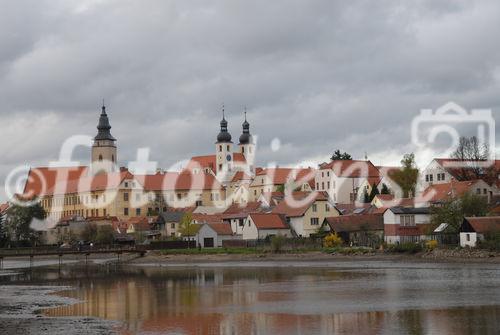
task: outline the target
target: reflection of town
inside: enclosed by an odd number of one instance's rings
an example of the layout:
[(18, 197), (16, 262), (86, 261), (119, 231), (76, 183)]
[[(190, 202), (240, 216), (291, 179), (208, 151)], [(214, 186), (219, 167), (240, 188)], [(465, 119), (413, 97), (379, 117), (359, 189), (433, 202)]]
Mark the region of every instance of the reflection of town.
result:
[[(50, 316), (92, 316), (106, 319), (124, 321), (123, 334), (142, 332), (188, 334), (346, 334), (400, 333), (403, 328), (410, 334), (431, 333), (438, 330), (442, 334), (471, 334), (476, 329), (473, 320), (500, 320), (500, 308), (469, 308), (389, 311), (335, 312), (336, 308), (350, 308), (344, 301), (363, 298), (352, 294), (349, 289), (343, 294), (341, 289), (333, 294), (328, 292), (328, 282), (346, 283), (361, 279), (356, 272), (342, 272), (315, 269), (303, 270), (295, 274), (293, 269), (279, 270), (271, 267), (255, 269), (193, 269), (140, 268), (129, 274), (107, 273), (108, 277), (91, 274), (89, 278), (77, 282), (78, 289), (63, 294), (85, 302), (77, 304), (49, 309), (45, 313)], [(382, 291), (379, 299), (387, 299), (398, 295), (399, 287)], [(463, 321), (459, 323), (451, 321), (458, 318)], [(328, 302), (331, 298), (330, 306), (323, 305)], [(314, 306), (315, 298), (318, 304)]]

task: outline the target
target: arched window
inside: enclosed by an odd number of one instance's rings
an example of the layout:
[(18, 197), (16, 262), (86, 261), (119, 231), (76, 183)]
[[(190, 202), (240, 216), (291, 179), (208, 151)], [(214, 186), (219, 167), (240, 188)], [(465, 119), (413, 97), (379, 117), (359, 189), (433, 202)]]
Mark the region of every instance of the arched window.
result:
[(102, 161), (103, 159), (102, 155), (100, 154), (98, 158), (99, 161)]

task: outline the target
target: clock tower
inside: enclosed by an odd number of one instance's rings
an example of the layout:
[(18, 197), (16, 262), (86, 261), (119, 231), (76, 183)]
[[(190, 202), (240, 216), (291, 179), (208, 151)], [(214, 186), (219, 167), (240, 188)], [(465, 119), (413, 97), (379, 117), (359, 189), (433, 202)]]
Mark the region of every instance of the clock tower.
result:
[(220, 131), (217, 137), (217, 140), (215, 144), (216, 148), (216, 165), (215, 169), (216, 175), (218, 179), (223, 181), (228, 178), (232, 175), (233, 159), (232, 144), (233, 144), (231, 140), (232, 138), (227, 128), (227, 122), (225, 119), (225, 113), (223, 105), (222, 110), (223, 117), (220, 123)]
[(111, 128), (108, 117), (106, 113), (106, 108), (103, 104), (97, 128), (98, 132), (94, 139), (92, 147), (91, 158), (92, 162), (91, 167), (91, 171), (93, 174), (104, 173), (108, 173), (116, 171), (117, 154), (116, 139), (111, 135), (110, 130)]

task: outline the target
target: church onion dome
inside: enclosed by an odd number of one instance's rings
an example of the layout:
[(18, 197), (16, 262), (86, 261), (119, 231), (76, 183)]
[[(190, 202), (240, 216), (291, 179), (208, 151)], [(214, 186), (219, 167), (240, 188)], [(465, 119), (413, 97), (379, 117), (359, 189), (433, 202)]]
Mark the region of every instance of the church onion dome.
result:
[(249, 124), (247, 121), (246, 116), (246, 111), (245, 113), (245, 119), (242, 125), (243, 131), (239, 138), (239, 144), (249, 144), (251, 141), (251, 137), (252, 139), (249, 129), (250, 125)]
[(105, 140), (116, 141), (116, 139), (111, 135), (110, 130), (111, 128), (108, 117), (105, 110), (105, 106), (103, 104), (102, 109), (102, 111), (100, 116), (98, 126), (97, 125), (98, 132), (94, 139), (95, 140)]
[(221, 130), (217, 137), (217, 142), (231, 142), (232, 137), (231, 136), (227, 129), (227, 121), (225, 120), (224, 113), (224, 108), (223, 110), (223, 117), (220, 123)]

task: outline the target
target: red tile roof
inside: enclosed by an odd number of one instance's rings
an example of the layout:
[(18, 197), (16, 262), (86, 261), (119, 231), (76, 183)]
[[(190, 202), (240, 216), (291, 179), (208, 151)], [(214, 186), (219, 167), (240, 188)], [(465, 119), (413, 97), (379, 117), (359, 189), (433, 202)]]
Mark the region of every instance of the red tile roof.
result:
[(384, 230), (384, 223), (382, 214), (366, 214), (364, 215), (344, 215), (336, 217), (329, 217), (325, 219), (325, 220), (333, 231), (338, 232), (350, 232), (368, 230)]
[(468, 217), (464, 218), (472, 227), (476, 233), (482, 233), (482, 234), (490, 232), (500, 232), (500, 216), (492, 216), (488, 217)]
[(246, 180), (251, 181), (253, 178), (247, 174), (243, 171), (239, 171), (235, 173), (231, 181), (231, 182), (235, 182), (243, 180)]
[(260, 210), (261, 206), (261, 202), (248, 202), (243, 206), (240, 204), (235, 203), (228, 207), (223, 213), (223, 218), (225, 219), (238, 218), (246, 218), (248, 215), (248, 213), (261, 211)]
[(196, 213), (192, 213), (192, 220), (193, 220), (200, 224), (203, 223), (223, 223), (223, 219), (222, 221), (223, 215), (221, 214), (208, 214)]
[[(448, 183), (430, 185), (427, 189), (425, 189), (422, 195), (422, 198), (427, 199), (429, 196), (431, 202), (444, 201), (460, 196), (470, 191), (480, 180), (471, 180), (469, 181), (452, 181)], [(436, 193), (431, 197), (432, 192)]]
[[(285, 199), (278, 204), (272, 211), (273, 213), (282, 214), (288, 217), (299, 217), (304, 215), (307, 210), (311, 207), (314, 202), (319, 200), (328, 201), (328, 196), (323, 192), (314, 192), (315, 195), (306, 201), (302, 201), (311, 193), (303, 192), (293, 192), (290, 198), (285, 197)], [(293, 202), (296, 201), (301, 203), (297, 206)]]
[[(217, 170), (216, 169), (216, 155), (207, 155), (203, 156), (195, 156), (191, 158), (186, 167), (187, 170), (190, 170), (196, 167), (206, 168), (210, 168), (213, 171)], [(233, 161), (236, 162), (242, 163), (246, 163), (246, 160), (243, 154), (239, 153), (233, 153)]]
[(83, 176), (77, 179), (67, 181), (61, 180), (56, 183), (53, 187), (46, 192), (47, 195), (51, 195), (70, 194), (94, 191), (112, 190), (118, 188), (124, 179), (133, 179), (134, 177), (129, 171), (125, 170), (126, 171), (107, 173), (103, 173), (93, 176)]
[(135, 177), (144, 187), (145, 191), (156, 191), (179, 190), (219, 190), (223, 188), (221, 184), (217, 180), (213, 174), (209, 173), (201, 172), (194, 174), (187, 171), (180, 172), (182, 173), (172, 172), (159, 173), (152, 175), (136, 175)]
[(137, 231), (147, 231), (151, 229), (149, 222), (147, 217), (132, 217), (127, 220), (127, 225), (128, 227), (133, 226), (134, 230)]
[(231, 228), (231, 225), (226, 223), (209, 223), (208, 225), (215, 231), (216, 231), (218, 235), (233, 235), (233, 232)]
[(315, 169), (309, 168), (297, 168), (299, 169), (291, 168), (267, 168), (256, 172), (256, 176), (268, 176), (271, 181), (273, 185), (282, 185), (286, 183), (291, 180), (297, 182), (308, 183), (314, 188)]
[(380, 177), (379, 171), (370, 161), (354, 160), (336, 160), (329, 163), (325, 163), (320, 165), (320, 169), (331, 169), (336, 176), (349, 178), (372, 177)]
[(69, 181), (74, 180), (86, 175), (88, 168), (85, 166), (77, 166), (75, 167), (38, 167), (30, 169), (24, 188), (22, 196), (24, 198), (32, 198), (36, 196), (40, 197), (46, 195), (49, 190), (54, 188), (56, 184), (62, 181)]
[(276, 214), (270, 213), (252, 213), (248, 216), (250, 216), (252, 220), (258, 229), (287, 229), (289, 228), (283, 215)]

